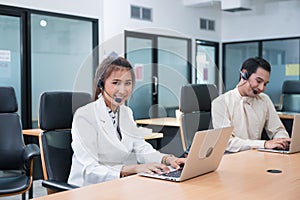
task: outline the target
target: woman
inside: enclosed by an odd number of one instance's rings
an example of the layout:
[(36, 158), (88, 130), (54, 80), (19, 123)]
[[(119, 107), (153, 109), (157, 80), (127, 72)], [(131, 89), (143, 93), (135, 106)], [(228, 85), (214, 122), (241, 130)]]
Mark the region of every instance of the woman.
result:
[(77, 110), (74, 116), (72, 127), (72, 139), (73, 137), (72, 147), (74, 151), (71, 170), (69, 177), (68, 183), (73, 185), (82, 186), (106, 181), (124, 177), (141, 172), (156, 173), (169, 172), (168, 164), (177, 169), (185, 162), (185, 158), (177, 158), (171, 155), (163, 154), (153, 149), (151, 145), (144, 141), (145, 134), (150, 134), (152, 130), (137, 127), (134, 121), (132, 111), (129, 107), (125, 106), (124, 103), (132, 93), (135, 77), (130, 63), (125, 59), (120, 57), (116, 58), (108, 57), (101, 63), (96, 72), (94, 81), (95, 91), (95, 101)]

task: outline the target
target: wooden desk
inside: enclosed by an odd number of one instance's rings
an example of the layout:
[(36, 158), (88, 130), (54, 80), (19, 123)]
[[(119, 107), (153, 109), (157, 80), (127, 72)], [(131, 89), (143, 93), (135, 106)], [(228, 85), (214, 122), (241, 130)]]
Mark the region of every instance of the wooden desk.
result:
[[(39, 138), (39, 142), (41, 145), (41, 141), (40, 141), (42, 133), (43, 133), (43, 130), (39, 129), (24, 129), (26, 130), (22, 130), (23, 134), (23, 135), (34, 136)], [(152, 134), (144, 137), (145, 139), (146, 140), (159, 139), (163, 138), (163, 133), (159, 133), (153, 132)]]
[(277, 112), (277, 113), (281, 120), (282, 119), (289, 119), (293, 120), (294, 119), (294, 115), (299, 115), (300, 113), (290, 112)]
[(167, 117), (165, 118), (158, 118), (144, 119), (136, 120), (136, 123), (139, 124), (154, 125), (165, 126), (169, 126), (180, 127), (180, 123), (179, 119), (171, 117)]
[(24, 129), (23, 131), (22, 129), (23, 135), (33, 136), (40, 137), (43, 131), (44, 130), (38, 129)]
[(163, 148), (158, 148), (161, 152), (174, 154), (176, 156), (180, 156), (182, 155), (184, 151), (182, 147), (182, 142), (180, 130), (180, 120), (176, 118), (172, 117), (167, 117), (165, 118), (158, 118), (144, 119), (136, 120), (136, 123), (144, 127), (152, 129), (155, 132), (160, 132), (164, 133), (164, 136), (161, 141), (161, 147)]
[[(137, 176), (133, 176), (103, 183), (92, 185), (69, 191), (54, 194), (34, 199), (36, 200), (78, 200), (87, 199), (91, 200), (106, 199), (126, 199), (130, 200), (141, 199), (145, 200), (150, 199), (208, 199), (212, 200), (227, 199), (270, 199), (274, 200), (289, 199), (299, 199), (300, 187), (300, 153), (288, 155), (260, 152), (255, 150), (252, 150), (224, 156), (217, 171), (188, 180), (181, 183), (176, 183)], [(283, 172), (276, 174), (266, 172), (269, 169), (279, 169)]]

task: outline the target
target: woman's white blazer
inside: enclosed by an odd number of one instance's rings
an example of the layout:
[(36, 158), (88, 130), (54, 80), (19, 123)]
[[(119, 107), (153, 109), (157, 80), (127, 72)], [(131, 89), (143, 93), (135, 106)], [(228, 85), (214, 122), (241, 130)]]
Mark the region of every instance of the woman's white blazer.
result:
[(146, 163), (155, 162), (160, 163), (164, 154), (161, 153), (152, 148), (152, 146), (144, 140), (144, 136), (151, 133), (151, 129), (137, 127), (133, 117), (132, 111), (129, 107), (122, 105), (119, 110), (119, 125), (122, 136), (122, 140), (118, 139), (118, 134), (109, 115), (102, 96), (99, 99), (80, 108), (76, 112), (73, 119), (72, 128), (72, 148), (74, 152), (72, 160), (72, 164), (70, 173), (68, 183), (81, 186), (102, 182), (119, 178), (121, 169), (124, 165), (129, 164)]

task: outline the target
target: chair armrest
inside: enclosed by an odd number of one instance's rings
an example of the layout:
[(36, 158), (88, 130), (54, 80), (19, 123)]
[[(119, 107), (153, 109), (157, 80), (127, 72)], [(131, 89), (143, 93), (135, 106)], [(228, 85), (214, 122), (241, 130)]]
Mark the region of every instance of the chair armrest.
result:
[(47, 188), (58, 192), (63, 191), (72, 190), (70, 189), (80, 188), (77, 186), (73, 185), (60, 181), (43, 180), (42, 182), (42, 186)]
[(25, 146), (24, 151), (23, 159), (26, 161), (27, 160), (29, 160), (36, 156), (39, 156), (40, 154), (40, 150), (38, 146), (39, 145), (33, 144), (29, 144)]
[(278, 103), (279, 104), (274, 104), (275, 110), (277, 111), (281, 111), (282, 109), (282, 104)]
[(283, 103), (283, 99), (282, 101), (283, 97), (283, 94), (280, 95), (279, 103), (274, 105), (277, 112), (278, 111), (282, 111)]
[(25, 146), (23, 154), (23, 157), (25, 165), (25, 170), (29, 170), (30, 168), (30, 161), (35, 157), (40, 155), (40, 150), (38, 146), (39, 145), (33, 144), (29, 144)]

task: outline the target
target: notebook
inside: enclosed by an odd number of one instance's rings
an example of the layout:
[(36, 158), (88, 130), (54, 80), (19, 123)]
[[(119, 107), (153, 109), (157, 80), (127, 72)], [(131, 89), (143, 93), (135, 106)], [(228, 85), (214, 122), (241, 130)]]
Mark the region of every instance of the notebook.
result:
[(263, 151), (279, 153), (289, 154), (299, 152), (300, 150), (300, 115), (294, 115), (294, 119), (293, 123), (292, 134), (291, 142), (288, 150), (272, 149), (259, 148), (256, 150)]
[(232, 133), (233, 127), (227, 127), (220, 129), (214, 129), (196, 132), (185, 164), (180, 170), (171, 169), (172, 171), (167, 174), (160, 174), (138, 173), (142, 176), (161, 179), (178, 182), (182, 181), (214, 171), (217, 169), (223, 156), (230, 137)]

